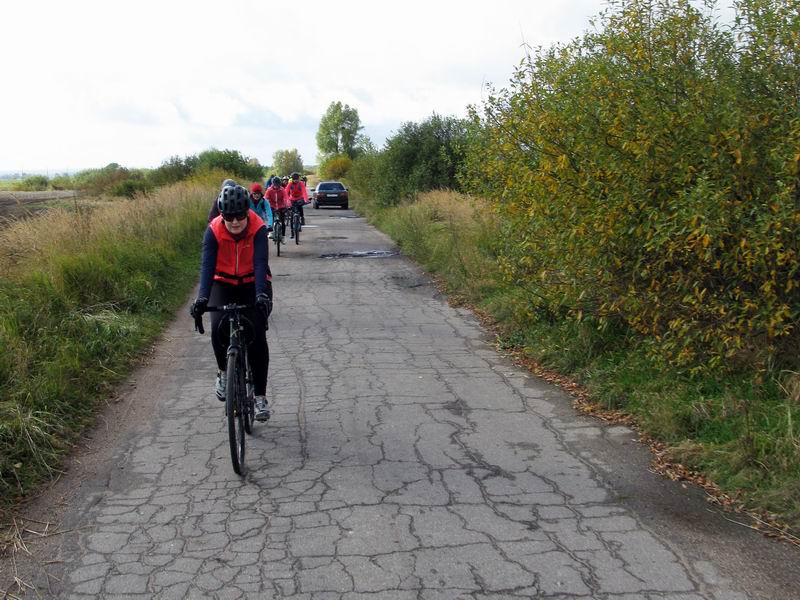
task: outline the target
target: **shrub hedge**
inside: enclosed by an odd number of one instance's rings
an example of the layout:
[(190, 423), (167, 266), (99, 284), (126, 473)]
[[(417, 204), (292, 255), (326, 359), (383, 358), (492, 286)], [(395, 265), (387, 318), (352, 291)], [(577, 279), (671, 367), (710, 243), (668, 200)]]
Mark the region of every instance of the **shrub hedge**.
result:
[(509, 88), (492, 94), (481, 111), (473, 110), (473, 121), (482, 133), (473, 137), (461, 178), (468, 190), (491, 197), (504, 226), (501, 264), (507, 277), (530, 290), (529, 311), (551, 318), (591, 319), (600, 328), (611, 322), (631, 328), (646, 338), (656, 354), (693, 371), (797, 365), (800, 312), (800, 189), (798, 185), (800, 139), (800, 12), (780, 0), (744, 0), (737, 2), (738, 18), (731, 29), (722, 28), (687, 0), (617, 0), (599, 19), (597, 30), (567, 44), (532, 53), (518, 68)]

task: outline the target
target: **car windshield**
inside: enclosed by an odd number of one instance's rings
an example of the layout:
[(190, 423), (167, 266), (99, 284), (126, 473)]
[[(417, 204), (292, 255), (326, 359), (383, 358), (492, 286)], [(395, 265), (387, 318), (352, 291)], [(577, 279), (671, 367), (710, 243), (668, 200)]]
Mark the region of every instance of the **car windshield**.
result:
[(324, 183), (320, 183), (318, 187), (318, 191), (344, 191), (345, 187), (341, 183), (337, 182), (328, 182)]

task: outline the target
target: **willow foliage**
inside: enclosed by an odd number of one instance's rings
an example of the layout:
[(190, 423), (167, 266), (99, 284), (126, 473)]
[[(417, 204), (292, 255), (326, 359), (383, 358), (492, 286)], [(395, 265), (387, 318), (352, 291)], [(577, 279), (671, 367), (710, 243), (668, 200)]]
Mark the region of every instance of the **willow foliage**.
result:
[(712, 3), (699, 9), (687, 0), (617, 0), (599, 17), (594, 30), (568, 44), (534, 52), (519, 66), (508, 88), (491, 94), (481, 111), (473, 110), (472, 118), (482, 133), (473, 139), (461, 177), (469, 189), (491, 197), (505, 229), (500, 261), (506, 277), (528, 290), (530, 314), (594, 320), (600, 328), (612, 322), (633, 329), (651, 342), (654, 352), (694, 371), (746, 363), (763, 368), (783, 359), (796, 360), (800, 311), (800, 187), (800, 3), (793, 0), (740, 0), (735, 24), (724, 27), (714, 22)]

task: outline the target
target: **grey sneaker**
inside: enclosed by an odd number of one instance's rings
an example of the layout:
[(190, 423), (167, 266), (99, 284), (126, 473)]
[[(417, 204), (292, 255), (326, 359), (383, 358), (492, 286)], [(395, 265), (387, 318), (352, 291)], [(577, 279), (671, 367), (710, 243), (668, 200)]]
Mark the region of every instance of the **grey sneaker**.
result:
[(255, 419), (258, 421), (267, 421), (270, 417), (270, 413), (266, 397), (262, 395), (263, 396), (255, 396)]
[(215, 388), (217, 399), (224, 402), (226, 398), (226, 372), (220, 371), (217, 376)]

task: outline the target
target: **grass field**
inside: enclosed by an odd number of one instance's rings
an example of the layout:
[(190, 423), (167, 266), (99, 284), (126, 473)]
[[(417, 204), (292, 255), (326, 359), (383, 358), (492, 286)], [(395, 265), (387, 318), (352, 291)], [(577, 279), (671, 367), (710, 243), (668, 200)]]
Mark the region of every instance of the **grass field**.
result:
[(113, 385), (129, 371), (185, 298), (196, 280), (199, 252), (209, 201), (217, 188), (217, 175), (212, 181), (180, 183), (131, 200), (81, 199), (27, 218), (8, 220), (0, 231), (0, 497), (6, 505), (35, 488), (38, 483), (57, 472), (59, 461), (83, 427), (92, 421), (98, 401), (107, 396)]

